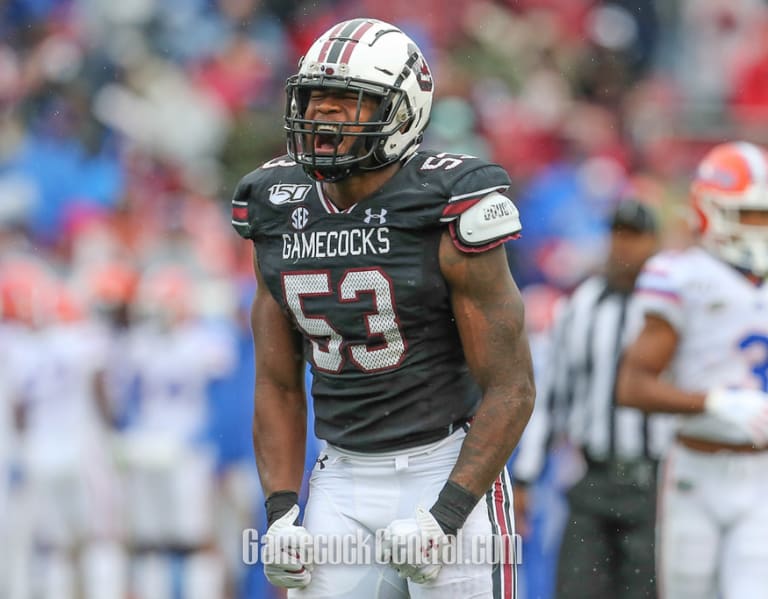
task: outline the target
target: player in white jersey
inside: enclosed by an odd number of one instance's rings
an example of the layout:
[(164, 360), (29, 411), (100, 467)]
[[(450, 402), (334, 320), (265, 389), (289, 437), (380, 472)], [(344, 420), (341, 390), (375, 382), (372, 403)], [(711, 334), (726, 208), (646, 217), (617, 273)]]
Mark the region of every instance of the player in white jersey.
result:
[(17, 515), (16, 524), (32, 523), (26, 546), (42, 550), (34, 556), (43, 558), (28, 572), (35, 597), (66, 599), (77, 596), (91, 599), (123, 596), (124, 564), (119, 543), (118, 493), (107, 447), (105, 423), (97, 407), (94, 384), (104, 351), (103, 338), (99, 329), (87, 320), (60, 280), (43, 265), (28, 258), (4, 265), (0, 285), (9, 310), (7, 316), (16, 324), (8, 363), (12, 392), (17, 402), (17, 422), (20, 428), (19, 459), (27, 489), (23, 506), (27, 512)]
[(122, 437), (120, 456), (125, 469), (127, 518), (130, 538), (136, 550), (134, 574), (135, 595), (140, 599), (151, 597), (171, 597), (173, 592), (171, 557), (173, 553), (183, 556), (180, 581), (185, 597), (217, 597), (223, 594), (223, 564), (220, 557), (210, 550), (214, 540), (214, 447), (204, 439), (208, 422), (208, 387), (213, 379), (225, 375), (233, 365), (234, 347), (230, 338), (203, 324), (197, 316), (194, 301), (199, 295), (197, 282), (184, 268), (173, 265), (152, 269), (144, 274), (137, 290), (136, 305), (137, 323), (129, 335), (126, 362), (135, 377), (135, 402)]
[(646, 314), (644, 329), (627, 353), (619, 376), (619, 402), (648, 411), (682, 413), (677, 439), (667, 458), (660, 485), (658, 562), (660, 596), (671, 599), (768, 598), (768, 501), (768, 359), (768, 151), (753, 144), (740, 142), (719, 144), (702, 159), (692, 186), (693, 206), (700, 218), (701, 244), (679, 252), (664, 252), (649, 261), (636, 286)]
[(18, 442), (14, 425), (16, 389), (14, 373), (20, 338), (23, 332), (19, 327), (8, 321), (4, 315), (2, 297), (0, 297), (0, 538), (4, 539), (0, 547), (0, 598), (13, 597), (19, 582), (19, 568), (23, 560), (21, 555), (29, 538), (21, 524), (19, 513), (21, 507), (18, 462)]

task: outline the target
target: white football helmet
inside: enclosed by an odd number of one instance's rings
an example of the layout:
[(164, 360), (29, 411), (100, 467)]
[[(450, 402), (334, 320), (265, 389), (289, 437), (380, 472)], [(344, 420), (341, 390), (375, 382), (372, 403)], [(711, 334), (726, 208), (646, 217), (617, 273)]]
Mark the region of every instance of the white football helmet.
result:
[(761, 147), (748, 142), (729, 142), (717, 145), (707, 153), (700, 163), (691, 187), (694, 210), (698, 213), (703, 244), (712, 252), (728, 263), (761, 276), (768, 276), (768, 221), (763, 225), (742, 223), (742, 211), (764, 211), (768, 220), (768, 151)]
[[(298, 73), (287, 80), (287, 98), (285, 120), (288, 153), (314, 180), (337, 181), (346, 177), (355, 170), (374, 170), (409, 156), (416, 151), (429, 120), (433, 95), (433, 80), (424, 56), (415, 43), (397, 27), (375, 19), (359, 18), (337, 24), (318, 38), (301, 60)], [(328, 87), (359, 92), (359, 105), (364, 94), (380, 99), (378, 109), (369, 121), (360, 123), (359, 119), (333, 124), (339, 127), (333, 141), (336, 151), (331, 154), (316, 154), (314, 150), (318, 127), (325, 122), (304, 118), (310, 94), (313, 89)], [(353, 136), (357, 138), (349, 151), (343, 154), (337, 151), (343, 136)], [(358, 127), (360, 131), (350, 132), (349, 127)]]

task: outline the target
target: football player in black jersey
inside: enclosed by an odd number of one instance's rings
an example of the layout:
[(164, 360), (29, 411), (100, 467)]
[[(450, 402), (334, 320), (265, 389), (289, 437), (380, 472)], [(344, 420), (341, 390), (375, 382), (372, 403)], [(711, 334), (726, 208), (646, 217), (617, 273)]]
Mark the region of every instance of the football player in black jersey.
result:
[[(529, 348), (523, 325), (523, 305), (502, 245), (521, 230), (517, 208), (505, 194), (511, 180), (500, 166), (469, 156), (417, 150), (430, 117), (434, 81), (420, 49), (399, 28), (377, 20), (361, 18), (337, 24), (315, 41), (287, 84), (285, 120), (288, 154), (266, 163), (242, 179), (233, 198), (233, 224), (239, 234), (253, 242), (258, 287), (251, 312), (257, 363), (253, 436), (258, 469), (267, 500), (268, 532), (264, 546), (265, 573), (273, 584), (291, 589), (288, 596), (349, 599), (397, 597), (514, 597), (516, 587), (510, 490), (505, 465), (529, 418), (535, 396)], [(299, 525), (297, 495), (303, 477), (306, 403), (303, 371), (306, 360), (312, 369), (316, 435), (328, 443), (310, 479), (310, 492), (303, 525)], [(342, 536), (356, 544), (342, 562), (330, 566), (329, 548)], [(480, 538), (501, 540), (501, 551), (478, 548)], [(420, 543), (416, 552), (400, 551), (416, 538)]]

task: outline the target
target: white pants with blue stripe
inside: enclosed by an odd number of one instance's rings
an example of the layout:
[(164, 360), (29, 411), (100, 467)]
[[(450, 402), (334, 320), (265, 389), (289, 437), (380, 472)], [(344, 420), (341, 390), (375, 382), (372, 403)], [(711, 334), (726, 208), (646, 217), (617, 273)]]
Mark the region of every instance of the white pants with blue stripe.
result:
[(665, 599), (730, 599), (735, 598), (768, 599), (768, 488), (768, 452), (744, 453), (725, 451), (714, 453), (698, 452), (677, 443), (670, 450), (662, 472), (659, 507), (657, 516), (658, 552), (657, 560), (659, 596)]
[[(305, 589), (288, 591), (290, 599), (480, 599), (514, 599), (516, 587), (516, 556), (510, 554), (510, 540), (514, 538), (511, 490), (507, 473), (503, 471), (492, 487), (478, 503), (461, 530), (460, 546), (455, 554), (461, 558), (443, 567), (435, 582), (421, 585), (401, 579), (390, 565), (375, 563), (376, 531), (383, 529), (395, 519), (413, 518), (418, 505), (429, 510), (455, 464), (466, 432), (460, 429), (442, 440), (410, 449), (384, 454), (364, 454), (327, 446), (322, 451), (310, 479), (309, 497), (303, 524), (318, 539), (362, 539), (355, 551), (356, 563), (348, 565), (349, 558), (331, 559), (333, 543), (316, 543), (314, 547), (329, 550), (313, 571), (311, 583)], [(489, 538), (504, 540), (506, 549), (502, 560), (489, 557)]]

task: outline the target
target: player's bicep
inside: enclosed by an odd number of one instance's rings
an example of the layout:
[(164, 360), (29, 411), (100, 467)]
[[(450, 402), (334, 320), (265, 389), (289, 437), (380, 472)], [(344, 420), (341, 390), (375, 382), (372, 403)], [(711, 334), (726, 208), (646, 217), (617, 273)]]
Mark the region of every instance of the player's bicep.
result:
[(460, 251), (447, 234), (443, 235), (440, 248), (440, 259), (441, 269), (450, 287), (452, 304), (467, 361), (475, 379), (484, 390), (491, 386), (520, 383), (519, 378), (526, 379), (532, 373), (530, 354), (524, 327), (524, 312), (522, 298), (510, 272), (504, 248), (500, 246), (486, 251), (472, 254)]
[(256, 365), (256, 384), (270, 384), (282, 390), (294, 392), (303, 389), (303, 364), (300, 337), (289, 319), (269, 291), (263, 279), (254, 252), (254, 269), (256, 277), (257, 287), (251, 310), (251, 324), (254, 342)]
[(678, 343), (678, 334), (672, 325), (666, 320), (658, 316), (646, 315), (645, 324), (638, 336), (627, 349), (622, 357), (617, 378), (617, 400), (619, 404), (631, 407), (646, 409), (651, 400), (664, 392), (659, 390), (659, 377), (665, 371), (672, 360)]
[(657, 376), (667, 368), (673, 357), (678, 341), (678, 334), (671, 324), (663, 318), (649, 314), (645, 316), (645, 325), (638, 336), (627, 350), (623, 358), (623, 367), (630, 371), (639, 371)]

